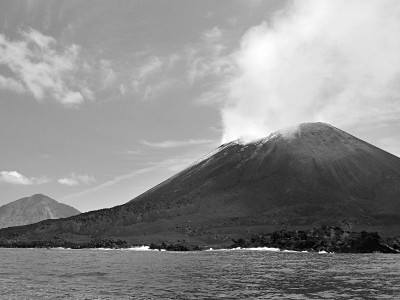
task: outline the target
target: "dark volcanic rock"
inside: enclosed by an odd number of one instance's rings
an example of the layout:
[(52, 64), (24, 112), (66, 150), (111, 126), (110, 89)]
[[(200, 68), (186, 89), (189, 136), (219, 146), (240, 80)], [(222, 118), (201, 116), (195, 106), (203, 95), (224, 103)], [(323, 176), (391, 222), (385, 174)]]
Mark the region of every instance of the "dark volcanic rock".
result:
[(388, 246), (390, 239), (383, 240), (376, 232), (352, 232), (346, 231), (338, 227), (332, 227), (322, 226), (320, 227), (305, 231), (287, 231), (285, 230), (267, 234), (254, 235), (248, 240), (241, 238), (237, 240), (233, 240), (233, 244), (229, 248), (245, 248), (262, 247), (279, 248), (283, 250), (308, 251), (322, 251), (340, 253), (370, 253), (374, 252), (391, 253), (400, 253), (397, 249), (397, 243), (392, 246)]
[(149, 249), (153, 250), (157, 250), (176, 251), (199, 251), (203, 250), (203, 249), (196, 245), (188, 245), (185, 243), (178, 242), (176, 243), (167, 244), (164, 242), (160, 243), (162, 244), (153, 244), (155, 243), (150, 244), (150, 245)]
[(58, 202), (44, 195), (37, 194), (32, 196), (20, 199), (7, 204), (0, 207), (0, 228), (25, 225), (34, 223), (48, 219), (53, 219), (64, 218), (80, 214), (78, 210), (70, 206)]
[(126, 248), (128, 247), (126, 241), (120, 240), (115, 240), (107, 238), (101, 239), (94, 239), (89, 242), (81, 243), (77, 243), (58, 240), (36, 240), (32, 241), (10, 240), (0, 239), (0, 247), (7, 248), (54, 248), (58, 247), (74, 249), (97, 248), (108, 248), (115, 249)]
[(225, 244), (240, 237), (247, 238), (254, 234), (285, 229), (290, 230), (309, 229), (323, 225), (340, 227), (347, 231), (372, 231), (384, 235), (398, 235), (400, 226), (400, 159), (334, 127), (323, 123), (306, 123), (291, 132), (277, 132), (262, 140), (246, 144), (232, 142), (221, 146), (215, 152), (200, 160), (176, 175), (127, 203), (113, 208), (89, 212), (66, 219), (46, 221), (27, 226), (0, 230), (0, 238), (25, 240), (52, 239), (56, 236), (65, 241), (87, 242), (95, 238), (108, 237), (125, 239), (130, 243), (170, 243), (185, 239), (188, 243), (203, 245)]

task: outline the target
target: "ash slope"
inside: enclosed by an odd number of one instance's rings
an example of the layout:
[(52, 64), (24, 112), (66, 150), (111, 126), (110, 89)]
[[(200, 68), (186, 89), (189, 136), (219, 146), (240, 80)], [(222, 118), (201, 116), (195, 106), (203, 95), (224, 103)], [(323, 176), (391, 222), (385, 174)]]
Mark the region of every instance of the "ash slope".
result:
[(39, 222), (48, 219), (53, 219), (64, 218), (80, 214), (80, 211), (70, 206), (58, 202), (42, 194), (37, 194), (32, 196), (23, 198), (9, 203), (0, 207), (0, 228), (25, 225)]
[(143, 243), (183, 239), (190, 241), (209, 243), (225, 243), (235, 237), (285, 228), (299, 229), (310, 228), (323, 224), (343, 227), (350, 230), (374, 230), (384, 235), (397, 234), (400, 227), (400, 159), (334, 127), (323, 123), (304, 123), (293, 132), (277, 132), (262, 140), (247, 144), (233, 142), (223, 145), (210, 155), (192, 165), (183, 171), (127, 203), (113, 208), (90, 212), (64, 220), (53, 220), (14, 229), (0, 230), (0, 237), (16, 236), (26, 239), (56, 236), (68, 240), (82, 240), (102, 236), (122, 238), (132, 242)]

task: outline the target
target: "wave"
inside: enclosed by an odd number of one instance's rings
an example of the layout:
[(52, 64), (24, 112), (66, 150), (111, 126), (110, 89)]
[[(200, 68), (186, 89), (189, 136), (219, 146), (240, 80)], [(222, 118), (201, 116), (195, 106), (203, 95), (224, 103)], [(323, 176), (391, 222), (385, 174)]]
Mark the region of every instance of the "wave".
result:
[(256, 251), (275, 252), (295, 253), (309, 253), (328, 254), (333, 254), (333, 252), (327, 252), (323, 250), (318, 252), (312, 251), (306, 251), (286, 250), (281, 250), (280, 248), (264, 247), (254, 247), (246, 248), (236, 247), (238, 248), (222, 249), (216, 249), (210, 248), (204, 251)]
[[(230, 248), (214, 249), (210, 247), (209, 249), (205, 249), (204, 251), (215, 251), (213, 252), (222, 251), (254, 251), (273, 252), (296, 253), (307, 253), (330, 254), (334, 254), (334, 252), (328, 252), (323, 250), (319, 251), (309, 251), (283, 250), (279, 249), (281, 248), (263, 247), (255, 247), (243, 248), (239, 247), (235, 248)], [(75, 249), (59, 247), (51, 248), (49, 249), (60, 250), (90, 250), (109, 251), (113, 250), (124, 251), (146, 251), (155, 252), (153, 251), (160, 252), (160, 251), (164, 252), (168, 250), (162, 249), (150, 249), (150, 246), (141, 245), (143, 246), (137, 246), (126, 248), (93, 248)], [(168, 251), (170, 252), (187, 252), (185, 251)], [(36, 248), (31, 248), (34, 249)]]
[(142, 246), (137, 246), (124, 249), (120, 249), (122, 250), (133, 251), (167, 251), (164, 249), (150, 249), (150, 246), (146, 246), (144, 245)]

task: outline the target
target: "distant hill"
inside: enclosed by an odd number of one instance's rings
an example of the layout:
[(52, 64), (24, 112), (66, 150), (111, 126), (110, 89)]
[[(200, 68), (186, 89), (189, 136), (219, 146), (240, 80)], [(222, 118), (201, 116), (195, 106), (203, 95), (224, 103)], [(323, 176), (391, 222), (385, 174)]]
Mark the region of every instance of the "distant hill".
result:
[(362, 231), (376, 231), (383, 235), (398, 235), (400, 226), (400, 159), (339, 129), (325, 123), (305, 123), (290, 131), (282, 130), (256, 142), (246, 143), (235, 141), (225, 144), (179, 173), (125, 204), (108, 209), (89, 212), (61, 220), (50, 220), (22, 227), (0, 230), (0, 239), (40, 240), (51, 239), (56, 236), (61, 241), (85, 242), (95, 238), (107, 237), (124, 239), (130, 243), (143, 243), (182, 240), (205, 245), (230, 243), (233, 238), (250, 236), (255, 233), (268, 232), (283, 229), (308, 229), (322, 225), (342, 227), (347, 230)]
[(37, 194), (32, 196), (20, 199), (7, 204), (0, 207), (0, 228), (25, 225), (34, 223), (49, 219), (55, 219), (68, 217), (80, 214), (80, 211), (70, 206), (58, 202), (42, 194)]

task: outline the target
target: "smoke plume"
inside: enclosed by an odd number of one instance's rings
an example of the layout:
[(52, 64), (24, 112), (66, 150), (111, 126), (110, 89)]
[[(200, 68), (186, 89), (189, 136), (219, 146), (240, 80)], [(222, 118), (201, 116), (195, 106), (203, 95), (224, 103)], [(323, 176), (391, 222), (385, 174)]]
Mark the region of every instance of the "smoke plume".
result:
[(368, 121), (387, 121), (398, 117), (400, 108), (400, 0), (313, 0), (302, 0), (293, 2), (271, 20), (249, 29), (242, 38), (239, 50), (233, 54), (232, 60), (236, 71), (225, 84), (227, 99), (222, 110), (222, 120), (224, 128), (223, 142), (241, 137), (248, 140), (264, 137), (274, 130), (303, 122), (321, 121), (340, 126)]

